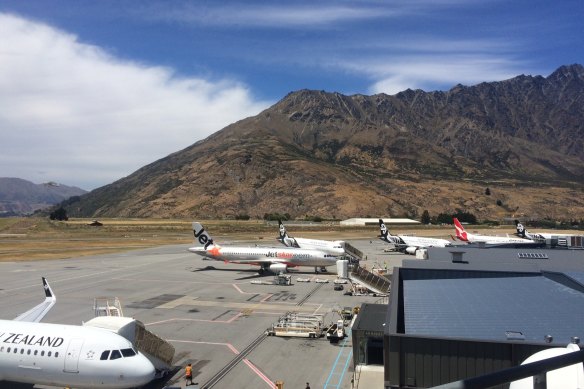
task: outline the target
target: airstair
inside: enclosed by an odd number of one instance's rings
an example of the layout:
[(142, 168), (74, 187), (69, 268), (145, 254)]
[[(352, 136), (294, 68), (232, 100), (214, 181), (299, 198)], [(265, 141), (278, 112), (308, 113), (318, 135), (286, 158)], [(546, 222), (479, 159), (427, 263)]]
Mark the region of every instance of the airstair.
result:
[(364, 285), (368, 289), (377, 294), (385, 295), (390, 292), (391, 283), (389, 279), (385, 277), (378, 274), (373, 273), (369, 271), (363, 267), (359, 266), (354, 266), (351, 270), (348, 275), (350, 280), (354, 283), (358, 283)]

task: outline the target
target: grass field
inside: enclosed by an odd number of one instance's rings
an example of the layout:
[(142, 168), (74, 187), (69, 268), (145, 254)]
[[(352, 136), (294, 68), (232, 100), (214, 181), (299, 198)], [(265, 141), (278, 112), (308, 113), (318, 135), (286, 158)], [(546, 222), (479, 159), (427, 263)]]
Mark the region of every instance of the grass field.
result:
[[(45, 259), (61, 259), (100, 254), (172, 244), (186, 244), (193, 243), (191, 220), (147, 219), (99, 219), (103, 226), (99, 227), (90, 226), (92, 219), (74, 219), (64, 222), (52, 221), (42, 218), (0, 218), (0, 261), (21, 261)], [(201, 222), (218, 243), (227, 240), (257, 240), (267, 245), (276, 244), (277, 226), (275, 222), (266, 222), (262, 220), (239, 221), (229, 220), (209, 220)], [(290, 225), (287, 230), (291, 236), (297, 236), (320, 239), (375, 239), (379, 232), (376, 226), (360, 227), (343, 227), (333, 223), (323, 223), (310, 225)], [(414, 227), (390, 226), (392, 233), (449, 238), (454, 232), (453, 226), (435, 227), (418, 226)], [(487, 234), (502, 235), (515, 232), (511, 226), (481, 231)], [(476, 231), (473, 226), (469, 231)]]

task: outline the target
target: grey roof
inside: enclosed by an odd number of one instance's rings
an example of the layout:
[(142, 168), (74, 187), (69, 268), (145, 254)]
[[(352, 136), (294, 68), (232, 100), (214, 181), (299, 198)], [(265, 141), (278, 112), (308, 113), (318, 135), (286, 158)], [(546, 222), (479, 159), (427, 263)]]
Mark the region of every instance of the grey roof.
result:
[(353, 324), (352, 331), (359, 330), (383, 332), (388, 308), (387, 304), (378, 304), (362, 303), (358, 316)]
[(403, 280), (405, 334), (439, 337), (507, 341), (506, 332), (521, 332), (527, 342), (543, 342), (545, 335), (553, 335), (554, 343), (567, 344), (574, 335), (584, 339), (584, 294), (552, 280), (542, 275), (520, 276), (469, 277), (467, 272), (464, 278), (409, 279)]
[(565, 275), (576, 281), (582, 285), (583, 287), (584, 285), (584, 272), (564, 272)]

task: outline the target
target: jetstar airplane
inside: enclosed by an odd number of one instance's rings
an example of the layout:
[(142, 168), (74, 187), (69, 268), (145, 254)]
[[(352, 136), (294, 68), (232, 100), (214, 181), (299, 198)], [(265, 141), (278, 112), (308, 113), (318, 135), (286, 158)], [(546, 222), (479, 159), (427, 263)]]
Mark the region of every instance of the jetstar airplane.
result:
[(334, 266), (339, 258), (338, 256), (319, 250), (292, 248), (244, 247), (246, 246), (220, 246), (216, 244), (201, 224), (197, 222), (192, 223), (196, 243), (198, 241), (203, 247), (195, 247), (189, 248), (189, 251), (202, 256), (217, 260), (234, 263), (257, 265), (261, 267), (260, 273), (270, 271), (274, 273), (285, 272), (289, 267), (306, 266), (313, 266), (317, 272), (319, 267), (324, 272), (327, 266)]
[(454, 223), (456, 232), (456, 236), (459, 240), (470, 243), (476, 243), (499, 244), (506, 244), (510, 243), (515, 244), (531, 244), (535, 243), (533, 240), (513, 237), (491, 236), (487, 235), (473, 234), (466, 232), (464, 228), (457, 218), (453, 218)]
[(24, 383), (79, 388), (129, 388), (142, 386), (154, 379), (156, 370), (153, 365), (145, 356), (134, 349), (131, 342), (125, 338), (110, 331), (91, 327), (42, 323), (38, 323), (55, 303), (56, 299), (46, 279), (42, 278), (46, 296), (45, 301), (12, 320), (0, 320), (0, 380)]
[(420, 237), (401, 235), (392, 235), (385, 225), (382, 219), (379, 219), (380, 231), (381, 235), (379, 237), (380, 239), (393, 244), (400, 251), (410, 254), (415, 254), (418, 249), (430, 247), (445, 247), (452, 246), (452, 242), (448, 240), (436, 238)]
[(299, 238), (290, 237), (287, 232), (286, 229), (281, 220), (278, 220), (279, 226), (279, 235), (278, 240), (287, 247), (292, 247), (306, 249), (314, 249), (323, 251), (331, 254), (340, 256), (345, 254), (344, 245), (344, 241), (334, 241)]

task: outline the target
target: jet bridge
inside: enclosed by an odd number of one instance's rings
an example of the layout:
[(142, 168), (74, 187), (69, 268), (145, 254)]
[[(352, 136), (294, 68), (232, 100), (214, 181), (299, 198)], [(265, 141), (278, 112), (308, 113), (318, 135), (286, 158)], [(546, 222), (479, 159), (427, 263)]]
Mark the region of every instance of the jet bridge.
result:
[(158, 372), (165, 372), (170, 370), (175, 351), (174, 346), (164, 340), (146, 329), (144, 323), (129, 317), (105, 316), (100, 316), (83, 323), (84, 326), (100, 328), (114, 332), (128, 339), (134, 346), (138, 350), (144, 354), (153, 364)]
[(385, 295), (390, 292), (391, 283), (389, 279), (378, 274), (373, 273), (360, 266), (355, 266), (349, 273), (349, 278), (352, 282), (356, 282), (362, 284), (367, 288), (375, 293)]

